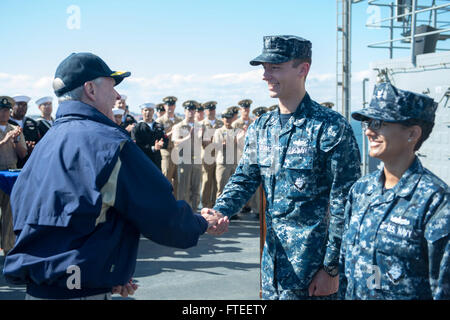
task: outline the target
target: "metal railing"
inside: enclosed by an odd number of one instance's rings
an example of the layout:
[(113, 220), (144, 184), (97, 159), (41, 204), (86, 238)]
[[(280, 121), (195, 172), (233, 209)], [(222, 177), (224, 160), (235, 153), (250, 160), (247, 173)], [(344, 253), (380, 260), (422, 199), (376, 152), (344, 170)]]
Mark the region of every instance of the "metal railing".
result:
[[(399, 5), (392, 2), (389, 4), (382, 0), (369, 0), (367, 4), (371, 5), (390, 8), (390, 17), (380, 19), (365, 25), (369, 27), (386, 28), (390, 29), (390, 39), (369, 44), (368, 47), (373, 48), (381, 48), (390, 50), (390, 58), (393, 59), (393, 49), (410, 49), (411, 64), (416, 65), (416, 55), (415, 50), (417, 38), (422, 38), (428, 36), (439, 34), (438, 40), (443, 40), (450, 39), (450, 35), (444, 33), (450, 32), (450, 21), (438, 20), (438, 15), (450, 12), (450, 3), (438, 4), (434, 0), (432, 5), (424, 6), (418, 6), (418, 0), (410, 0), (411, 5), (407, 4)], [(439, 29), (426, 32), (416, 33), (417, 22), (430, 22), (432, 17), (433, 28), (441, 27)], [(407, 30), (409, 26), (409, 34), (403, 32), (401, 37), (394, 38), (394, 29), (400, 29)], [(427, 12), (431, 12), (430, 20), (418, 20), (418, 15)], [(399, 8), (408, 9), (409, 12), (398, 14), (394, 14), (394, 10)], [(411, 46), (395, 46), (394, 42), (411, 43)], [(402, 21), (404, 25), (400, 26), (394, 25), (395, 21)], [(444, 48), (436, 48), (437, 51), (450, 51), (450, 49)], [(389, 25), (382, 24), (389, 21)]]

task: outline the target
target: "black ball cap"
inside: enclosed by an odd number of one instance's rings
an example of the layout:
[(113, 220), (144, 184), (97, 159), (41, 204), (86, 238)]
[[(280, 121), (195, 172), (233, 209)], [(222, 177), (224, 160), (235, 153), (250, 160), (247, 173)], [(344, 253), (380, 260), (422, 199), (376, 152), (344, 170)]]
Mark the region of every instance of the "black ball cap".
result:
[(57, 68), (53, 82), (53, 88), (56, 96), (60, 96), (84, 84), (85, 82), (93, 80), (99, 77), (110, 77), (114, 79), (117, 86), (126, 77), (130, 76), (131, 72), (119, 71), (112, 71), (101, 58), (91, 53), (73, 53), (63, 60)]

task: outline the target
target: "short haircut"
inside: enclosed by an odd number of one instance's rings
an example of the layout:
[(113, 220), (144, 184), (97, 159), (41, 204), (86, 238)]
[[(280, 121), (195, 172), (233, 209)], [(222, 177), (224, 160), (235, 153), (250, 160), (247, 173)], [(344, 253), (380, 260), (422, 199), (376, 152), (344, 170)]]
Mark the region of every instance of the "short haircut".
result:
[(420, 119), (412, 119), (401, 122), (402, 125), (406, 127), (410, 127), (416, 125), (417, 125), (422, 129), (422, 133), (421, 136), (416, 144), (414, 148), (414, 152), (415, 151), (419, 150), (423, 143), (425, 141), (428, 139), (431, 133), (434, 126), (434, 122), (425, 121)]
[[(71, 100), (76, 101), (81, 101), (81, 100), (83, 96), (83, 88), (84, 84), (70, 91), (65, 93), (61, 96), (58, 98), (58, 102), (69, 101)], [(92, 80), (96, 85), (100, 85), (102, 82), (104, 78), (100, 77), (93, 80)]]
[[(311, 65), (312, 61), (310, 57), (307, 58), (295, 59), (292, 60), (292, 66), (293, 68), (297, 68), (300, 64), (305, 63), (309, 63), (307, 64)], [(305, 76), (305, 80), (306, 82), (307, 75)]]
[(312, 62), (311, 58), (300, 58), (296, 59), (293, 59), (292, 62), (293, 62), (292, 67), (295, 68), (299, 66), (301, 64), (306, 62), (306, 64), (307, 62), (310, 66)]

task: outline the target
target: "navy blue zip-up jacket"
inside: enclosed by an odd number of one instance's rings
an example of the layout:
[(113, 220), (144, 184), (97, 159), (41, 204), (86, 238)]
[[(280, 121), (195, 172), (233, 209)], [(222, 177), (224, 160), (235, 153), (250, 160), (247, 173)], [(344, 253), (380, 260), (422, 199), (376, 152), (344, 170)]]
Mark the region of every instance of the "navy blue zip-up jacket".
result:
[[(66, 101), (59, 105), (55, 124), (37, 145), (14, 185), (11, 197), (16, 244), (6, 257), (3, 271), (6, 279), (15, 284), (26, 284), (28, 294), (42, 298), (72, 298), (110, 292), (113, 286), (126, 284), (134, 273), (140, 234), (159, 244), (180, 248), (196, 246), (199, 236), (207, 230), (207, 222), (201, 215), (193, 213), (186, 201), (176, 201), (172, 193), (172, 186), (152, 162), (130, 138), (126, 132), (92, 106), (76, 101)], [(68, 286), (75, 269), (71, 265), (79, 268), (81, 289)]]

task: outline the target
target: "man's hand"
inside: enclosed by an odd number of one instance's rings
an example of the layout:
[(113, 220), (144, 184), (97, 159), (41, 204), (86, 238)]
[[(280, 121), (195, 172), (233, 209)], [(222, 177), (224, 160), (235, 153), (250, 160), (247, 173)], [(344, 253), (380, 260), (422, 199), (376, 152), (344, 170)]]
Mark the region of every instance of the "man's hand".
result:
[(27, 148), (29, 153), (31, 153), (35, 146), (36, 142), (34, 141), (26, 141)]
[(124, 129), (127, 131), (131, 133), (131, 132), (135, 126), (135, 123), (129, 125)]
[(208, 224), (208, 226), (207, 233), (213, 235), (218, 236), (228, 231), (229, 220), (227, 216), (224, 216), (219, 212), (212, 209), (207, 208), (203, 208), (201, 211), (201, 215), (207, 220)]
[(161, 138), (160, 140), (156, 140), (154, 145), (154, 149), (156, 150), (160, 150), (163, 147), (164, 143), (163, 139)]
[(326, 271), (321, 268), (315, 275), (312, 280), (308, 290), (310, 296), (327, 296), (333, 294), (337, 292), (339, 287), (339, 276), (331, 277)]
[(128, 283), (122, 286), (116, 286), (112, 288), (112, 294), (119, 294), (123, 297), (125, 298), (129, 296), (127, 295), (133, 295), (138, 288), (138, 285), (134, 283), (132, 279), (130, 279)]
[(21, 134), (22, 130), (20, 127), (18, 127), (13, 130), (7, 132), (4, 138), (1, 142), (1, 144), (13, 143), (15, 138)]

